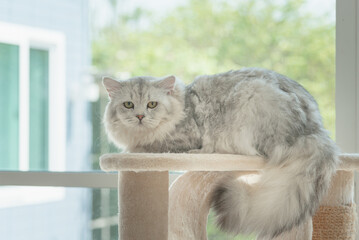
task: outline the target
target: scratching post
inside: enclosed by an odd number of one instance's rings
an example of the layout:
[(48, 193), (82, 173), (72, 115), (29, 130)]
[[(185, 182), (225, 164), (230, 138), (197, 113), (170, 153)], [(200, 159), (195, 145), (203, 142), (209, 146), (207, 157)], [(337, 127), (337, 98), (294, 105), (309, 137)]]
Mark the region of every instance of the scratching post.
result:
[[(169, 214), (169, 240), (180, 240), (184, 239), (195, 240), (207, 240), (206, 224), (210, 208), (210, 198), (216, 184), (226, 177), (230, 175), (239, 177), (243, 175), (254, 174), (257, 172), (187, 172), (178, 178), (172, 185), (170, 189)], [(290, 231), (282, 234), (272, 240), (310, 240), (312, 236), (312, 219), (310, 219), (299, 226), (294, 228)], [(257, 240), (271, 240), (267, 238), (257, 238)]]
[(172, 240), (190, 239), (197, 240), (207, 240), (207, 235), (206, 231), (207, 219), (210, 208), (210, 198), (216, 184), (222, 179), (230, 174), (235, 174), (239, 176), (244, 173), (238, 172), (234, 173), (230, 172), (222, 173), (224, 172), (205, 172), (188, 172), (179, 177), (172, 185), (170, 189), (169, 216), (169, 239)]
[[(107, 154), (102, 156), (100, 160), (101, 168), (106, 171), (120, 171), (119, 176), (119, 235), (121, 240), (141, 240), (145, 239), (152, 240), (207, 240), (206, 231), (207, 218), (210, 206), (210, 196), (217, 182), (230, 174), (241, 175), (250, 174), (262, 170), (265, 162), (260, 157), (225, 154), (169, 154), (132, 153), (134, 154)], [(349, 240), (354, 240), (356, 218), (355, 205), (352, 201), (353, 197), (353, 170), (359, 170), (359, 154), (346, 154), (340, 156), (342, 162), (338, 169), (337, 174), (333, 177), (328, 194), (323, 200), (319, 209), (314, 217), (301, 225), (277, 237), (272, 240), (336, 240), (340, 239)], [(168, 188), (168, 171), (188, 171), (174, 182), (170, 190)]]
[[(221, 178), (221, 174), (217, 172), (187, 172), (176, 180), (171, 187), (170, 192), (169, 215), (169, 232), (170, 240), (190, 239), (207, 240), (206, 226), (207, 222), (207, 218), (210, 207), (209, 197), (213, 187), (211, 183), (217, 181)], [(197, 199), (201, 199), (201, 201), (197, 201)], [(189, 191), (185, 190), (192, 189)]]
[(331, 185), (328, 194), (323, 200), (319, 209), (313, 218), (313, 240), (335, 240), (339, 239), (346, 240), (355, 240), (356, 207), (353, 201), (354, 173), (351, 171), (337, 171), (336, 175), (332, 179)]
[(138, 239), (155, 240), (168, 240), (168, 172), (142, 172), (138, 173), (132, 172), (119, 172), (119, 194), (118, 198), (119, 202), (119, 239), (124, 240), (134, 240)]
[[(343, 171), (339, 170), (332, 178), (329, 190), (327, 196), (322, 200), (321, 205), (313, 218), (313, 225), (311, 220), (272, 240), (283, 240), (287, 239), (294, 240), (308, 239), (319, 240), (355, 240), (356, 210), (353, 201), (354, 173), (353, 171)], [(344, 166), (350, 159), (341, 158), (345, 161)]]

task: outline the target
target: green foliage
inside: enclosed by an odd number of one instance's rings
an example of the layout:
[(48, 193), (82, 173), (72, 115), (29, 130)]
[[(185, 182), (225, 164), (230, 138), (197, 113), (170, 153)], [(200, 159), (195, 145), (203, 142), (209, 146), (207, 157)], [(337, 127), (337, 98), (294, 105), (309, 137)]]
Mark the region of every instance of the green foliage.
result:
[(304, 5), (304, 1), (298, 0), (290, 0), (281, 4), (276, 1), (256, 1), (252, 0), (242, 1), (191, 0), (186, 4), (176, 8), (157, 20), (150, 12), (137, 8), (133, 13), (117, 16), (118, 22), (100, 30), (98, 35), (93, 42), (93, 64), (102, 71), (109, 73), (128, 72), (132, 75), (150, 75), (159, 76), (171, 74), (175, 74), (186, 82), (191, 82), (195, 76), (203, 74), (212, 74), (246, 66), (261, 67), (271, 69), (288, 76), (302, 84), (317, 99), (326, 126), (334, 135), (335, 119), (334, 97), (335, 77), (335, 23), (327, 23), (325, 19), (311, 16), (300, 11)]
[[(173, 74), (179, 77), (185, 82), (190, 83), (196, 75), (206, 74), (212, 74), (242, 67), (259, 67), (271, 69), (288, 76), (302, 84), (317, 100), (327, 129), (331, 131), (334, 139), (335, 121), (334, 93), (335, 87), (335, 24), (327, 21), (324, 17), (314, 17), (302, 10), (306, 1), (299, 0), (277, 1), (263, 1), (247, 0), (239, 1), (209, 0), (191, 0), (159, 17), (144, 9), (137, 9), (131, 13), (116, 15), (116, 23), (99, 30), (93, 41), (93, 64), (101, 72), (109, 73), (114, 75), (118, 72), (129, 72), (132, 76), (141, 75), (147, 75), (160, 76)], [(208, 230), (211, 239), (228, 239), (218, 233), (210, 223)]]

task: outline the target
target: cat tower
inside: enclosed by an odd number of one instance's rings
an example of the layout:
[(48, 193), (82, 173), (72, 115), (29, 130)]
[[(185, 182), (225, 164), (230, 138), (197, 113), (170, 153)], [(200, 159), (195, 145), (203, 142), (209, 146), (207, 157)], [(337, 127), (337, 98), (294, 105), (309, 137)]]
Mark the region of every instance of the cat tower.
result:
[[(224, 154), (173, 154), (169, 153), (157, 154), (133, 153), (129, 154), (107, 154), (102, 156), (100, 160), (101, 168), (106, 171), (119, 171), (118, 189), (119, 209), (119, 239), (124, 240), (207, 240), (206, 229), (207, 219), (210, 207), (210, 196), (217, 182), (229, 175), (241, 176), (255, 174), (262, 170), (264, 166), (263, 159), (255, 156), (248, 156)], [(353, 201), (354, 171), (359, 169), (359, 154), (344, 154), (340, 156), (342, 162), (332, 180), (330, 189), (326, 197), (322, 200), (321, 205), (314, 217), (296, 228), (275, 238), (275, 240), (355, 240), (356, 207)], [(169, 171), (187, 171), (177, 179), (169, 188)]]

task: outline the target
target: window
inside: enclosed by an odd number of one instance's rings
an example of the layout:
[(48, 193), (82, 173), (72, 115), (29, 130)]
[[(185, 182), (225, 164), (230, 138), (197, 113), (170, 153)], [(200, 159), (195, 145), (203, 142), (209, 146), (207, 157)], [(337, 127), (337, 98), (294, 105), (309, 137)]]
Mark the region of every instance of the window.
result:
[(0, 75), (1, 79), (0, 84), (0, 105), (2, 106), (0, 109), (0, 151), (4, 157), (0, 163), (0, 168), (5, 170), (10, 169), (18, 169), (19, 165), (18, 159), (19, 151), (19, 145), (18, 141), (19, 137), (19, 73), (18, 69), (19, 67), (19, 47), (15, 45), (0, 43)]
[[(0, 79), (0, 103), (1, 107), (0, 112), (0, 143), (0, 152), (5, 154), (0, 160), (0, 170), (54, 170), (59, 171), (64, 170), (65, 162), (66, 142), (64, 133), (66, 132), (65, 122), (66, 114), (65, 104), (64, 59), (64, 49), (65, 39), (61, 33), (31, 28), (24, 26), (0, 22)], [(5, 187), (0, 189), (0, 193), (8, 197), (0, 204), (0, 208), (28, 205), (44, 202), (57, 201), (64, 198), (65, 192), (63, 188), (50, 188), (46, 189), (37, 187), (30, 189), (37, 194), (29, 194), (29, 188), (19, 188)], [(60, 118), (57, 113), (63, 114)]]
[(0, 22), (0, 67), (1, 105), (5, 107), (0, 110), (2, 116), (0, 131), (1, 151), (6, 156), (0, 160), (0, 169), (5, 170), (54, 170), (59, 171), (64, 170), (66, 147), (66, 106), (64, 72), (65, 38), (62, 33)]
[[(108, 100), (101, 83), (101, 76), (110, 74), (120, 79), (124, 79), (133, 76), (149, 75), (160, 76), (175, 74), (188, 84), (199, 74), (212, 74), (246, 66), (262, 67), (275, 70), (290, 77), (303, 85), (317, 100), (323, 117), (325, 126), (331, 133), (332, 138), (335, 138), (335, 1), (324, 1), (320, 4), (309, 1), (215, 1), (186, 1), (172, 8), (157, 8), (151, 3), (135, 5), (137, 1), (132, 1), (132, 7), (123, 2), (115, 4), (107, 16), (108, 23), (103, 23), (101, 16), (102, 4), (96, 5), (94, 11), (99, 17), (93, 21), (95, 28), (93, 40), (93, 63), (97, 70), (95, 79), (100, 90), (99, 100), (94, 103), (93, 114), (93, 122), (102, 122), (97, 113), (102, 112)], [(94, 153), (95, 165), (98, 156), (112, 150), (99, 124), (93, 124), (94, 129), (102, 133), (94, 136)], [(220, 232), (214, 225), (214, 218), (210, 215), (207, 231), (209, 239), (234, 239)], [(254, 238), (242, 236), (235, 239), (247, 240)], [(97, 27), (101, 21), (104, 26)]]
[[(336, 38), (337, 44), (336, 67), (336, 103), (337, 109), (336, 113), (337, 121), (337, 137), (336, 141), (343, 152), (352, 153), (359, 153), (359, 77), (358, 73), (359, 63), (359, 51), (358, 53), (359, 45), (358, 33), (359, 23), (358, 19), (359, 9), (359, 0), (354, 0), (352, 1), (337, 1), (337, 27)], [(357, 171), (355, 175), (354, 200), (358, 205), (359, 199), (359, 176)], [(356, 239), (359, 239), (359, 227), (357, 224), (357, 230)], [(359, 210), (357, 207), (357, 215)]]
[[(359, 151), (359, 125), (357, 59), (358, 0), (338, 1), (337, 6), (339, 23), (337, 31), (337, 49), (343, 47), (345, 51), (337, 51), (337, 80), (335, 88), (335, 30), (334, 1), (260, 1), (251, 0), (238, 2), (217, 0), (199, 1), (122, 1), (87, 1), (59, 1), (49, 4), (47, 0), (31, 1), (5, 1), (5, 8), (0, 8), (0, 183), (7, 187), (0, 187), (0, 195), (7, 197), (0, 199), (0, 236), (5, 235), (11, 226), (20, 226), (27, 239), (50, 239), (46, 233), (62, 230), (67, 239), (116, 239), (117, 204), (116, 189), (117, 175), (98, 172), (98, 159), (101, 154), (118, 150), (108, 143), (101, 122), (107, 96), (101, 84), (101, 76), (108, 75), (124, 78), (136, 75), (157, 75), (176, 74), (188, 83), (197, 75), (214, 73), (244, 66), (259, 66), (273, 69), (289, 76), (303, 84), (318, 100), (326, 125), (345, 151)], [(208, 231), (209, 239), (232, 239), (214, 228), (211, 220)], [(75, 215), (79, 217), (65, 228), (62, 224)], [(12, 230), (12, 239), (21, 239), (16, 230)], [(27, 222), (32, 220), (34, 228), (26, 228)], [(334, 91), (337, 91), (336, 110), (334, 106)], [(47, 231), (40, 225), (45, 221)], [(49, 9), (55, 7), (56, 11), (49, 13)], [(62, 172), (74, 170), (81, 172)], [(92, 25), (88, 25), (89, 17)]]
[(29, 111), (30, 115), (29, 124), (29, 170), (48, 170), (48, 149), (49, 131), (48, 127), (49, 111), (49, 95), (48, 91), (49, 79), (49, 51), (40, 49), (30, 48), (30, 107)]

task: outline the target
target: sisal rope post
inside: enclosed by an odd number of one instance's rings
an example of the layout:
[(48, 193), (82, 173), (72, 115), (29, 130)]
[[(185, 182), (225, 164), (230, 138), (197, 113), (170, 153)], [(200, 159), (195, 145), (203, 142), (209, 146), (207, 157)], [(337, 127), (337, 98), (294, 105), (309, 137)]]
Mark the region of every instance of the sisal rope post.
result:
[(337, 171), (336, 175), (332, 179), (330, 188), (327, 195), (323, 200), (319, 209), (313, 218), (313, 240), (354, 240), (356, 231), (355, 229), (356, 221), (356, 208), (353, 202), (354, 172), (350, 171)]

